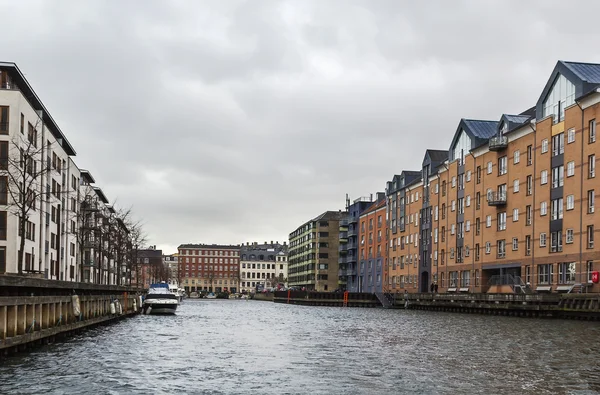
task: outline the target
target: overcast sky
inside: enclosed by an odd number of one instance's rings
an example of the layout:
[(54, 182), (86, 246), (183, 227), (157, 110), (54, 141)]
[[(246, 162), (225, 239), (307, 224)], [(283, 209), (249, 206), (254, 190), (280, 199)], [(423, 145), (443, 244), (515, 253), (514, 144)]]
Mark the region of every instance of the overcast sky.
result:
[(400, 1), (394, 0), (298, 1), (107, 1), (16, 1), (0, 0), (2, 23), (2, 60), (16, 62), (75, 148), (79, 167), (89, 169), (109, 199), (121, 206), (133, 206), (136, 215), (144, 220), (150, 242), (170, 254), (181, 243), (239, 243), (249, 241), (283, 241), (299, 225), (324, 211), (343, 209), (346, 192), (353, 198), (384, 190), (386, 181), (404, 169), (419, 170), (426, 148), (447, 149), (461, 117), (498, 120), (502, 113), (518, 113), (534, 105), (557, 60), (600, 62), (600, 34), (593, 16), (600, 14), (600, 1)]

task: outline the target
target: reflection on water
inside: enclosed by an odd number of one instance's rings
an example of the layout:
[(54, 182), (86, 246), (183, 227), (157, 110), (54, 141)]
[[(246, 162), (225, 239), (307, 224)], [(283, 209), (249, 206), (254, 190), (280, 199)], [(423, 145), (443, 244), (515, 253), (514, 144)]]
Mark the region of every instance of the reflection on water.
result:
[(91, 330), (69, 341), (49, 346), (5, 360), (0, 367), (0, 394), (15, 394), (354, 394), (420, 393), (425, 394), (600, 394), (600, 367), (596, 342), (600, 337), (600, 324), (591, 322), (565, 321), (454, 314), (434, 312), (292, 306), (253, 301), (223, 300), (212, 301), (186, 300), (180, 307), (176, 316), (140, 316), (112, 325)]

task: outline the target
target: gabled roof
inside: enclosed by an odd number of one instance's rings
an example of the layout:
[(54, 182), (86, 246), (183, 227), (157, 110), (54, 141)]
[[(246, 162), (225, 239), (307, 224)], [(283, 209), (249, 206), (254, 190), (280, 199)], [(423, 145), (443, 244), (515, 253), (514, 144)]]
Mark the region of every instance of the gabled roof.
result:
[(498, 125), (498, 134), (502, 133), (501, 129), (501, 125), (506, 122), (507, 128), (504, 133), (508, 133), (514, 130), (519, 128), (528, 122), (536, 116), (532, 115), (517, 115), (503, 114)]
[(504, 114), (505, 119), (512, 123), (516, 123), (521, 124), (526, 122), (530, 117), (531, 116), (523, 115), (512, 115)]
[(384, 200), (377, 202), (373, 202), (369, 207), (360, 214), (360, 218), (361, 217), (368, 214), (378, 210), (386, 206), (386, 200)]
[(541, 119), (543, 115), (543, 103), (553, 86), (559, 74), (568, 79), (575, 87), (575, 99), (585, 95), (597, 88), (600, 83), (600, 64), (586, 63), (566, 61), (558, 61), (544, 87), (536, 104), (536, 118)]
[(559, 63), (562, 63), (574, 73), (581, 80), (589, 83), (600, 84), (600, 64), (586, 63), (575, 62), (565, 61), (559, 61)]
[(430, 158), (433, 162), (443, 162), (448, 159), (448, 151), (446, 150), (437, 150), (430, 149), (426, 150), (426, 154), (428, 154)]
[(496, 136), (499, 122), (496, 121), (465, 119), (464, 118), (460, 121), (450, 145), (449, 155), (453, 150), (452, 148), (456, 143), (463, 129), (471, 139), (471, 149), (479, 146), (487, 142), (491, 137)]

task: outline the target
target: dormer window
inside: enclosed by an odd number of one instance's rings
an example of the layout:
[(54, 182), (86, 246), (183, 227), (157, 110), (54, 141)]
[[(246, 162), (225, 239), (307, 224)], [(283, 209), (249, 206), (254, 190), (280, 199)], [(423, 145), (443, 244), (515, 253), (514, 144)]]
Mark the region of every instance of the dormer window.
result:
[(503, 122), (501, 126), (500, 131), (501, 135), (504, 135), (508, 130), (508, 126), (506, 122)]
[(564, 114), (565, 108), (573, 104), (574, 104), (575, 92), (575, 85), (568, 80), (563, 75), (559, 75), (557, 78), (543, 103), (543, 118), (552, 115), (555, 122), (560, 122), (564, 120)]

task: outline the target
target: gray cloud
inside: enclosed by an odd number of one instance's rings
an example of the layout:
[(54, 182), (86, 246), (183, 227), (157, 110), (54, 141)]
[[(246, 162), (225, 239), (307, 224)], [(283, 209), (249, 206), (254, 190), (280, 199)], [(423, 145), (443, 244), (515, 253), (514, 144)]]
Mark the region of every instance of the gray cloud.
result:
[(574, 4), (556, 1), (360, 1), (133, 1), (39, 1), (20, 2), (0, 1), (3, 24), (3, 55), (6, 61), (16, 61), (78, 152), (77, 163), (92, 172), (107, 195), (123, 206), (132, 206), (139, 217), (143, 218), (152, 243), (171, 252), (181, 242), (239, 243), (245, 241), (283, 240), (296, 226), (325, 210), (343, 209), (345, 192), (355, 197), (382, 190), (387, 180), (404, 169), (418, 169), (426, 148), (447, 149), (460, 118), (498, 119), (503, 112), (519, 112), (534, 104), (557, 59), (600, 62), (600, 55), (592, 51), (599, 35), (593, 23), (575, 23), (584, 15), (600, 12), (600, 5), (593, 1)]

